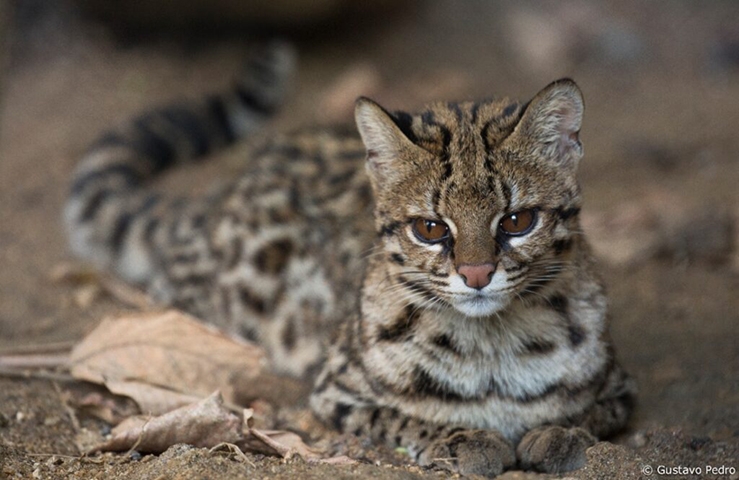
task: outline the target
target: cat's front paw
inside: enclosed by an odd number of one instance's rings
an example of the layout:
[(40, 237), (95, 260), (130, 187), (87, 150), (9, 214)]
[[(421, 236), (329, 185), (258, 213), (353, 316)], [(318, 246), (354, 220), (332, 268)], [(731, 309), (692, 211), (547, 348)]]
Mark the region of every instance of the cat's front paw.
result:
[(596, 443), (596, 438), (583, 428), (567, 428), (559, 426), (542, 426), (527, 432), (520, 442), (516, 450), (520, 465), (522, 469), (550, 473), (557, 473), (575, 470), (584, 466), (586, 461), (585, 450)]
[(501, 435), (497, 432), (488, 430), (466, 430), (434, 442), (419, 456), (418, 463), (422, 465), (432, 465), (448, 469), (463, 474), (476, 474), (490, 477), (494, 477), (500, 474), (505, 470), (515, 465), (515, 453), (511, 444)]

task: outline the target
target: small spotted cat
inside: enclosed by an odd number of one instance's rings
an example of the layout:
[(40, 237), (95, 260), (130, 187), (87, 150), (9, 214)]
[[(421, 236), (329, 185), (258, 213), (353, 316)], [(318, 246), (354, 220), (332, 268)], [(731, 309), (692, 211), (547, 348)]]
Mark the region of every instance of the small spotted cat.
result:
[(494, 476), (512, 467), (558, 473), (583, 466), (586, 447), (624, 427), (634, 404), (635, 385), (615, 360), (607, 325), (606, 297), (578, 220), (582, 198), (576, 175), (583, 152), (579, 134), (584, 107), (580, 89), (568, 78), (551, 83), (525, 104), (504, 99), (456, 103), (434, 103), (417, 114), (389, 112), (365, 97), (356, 101), (356, 130), (313, 129), (273, 136), (250, 151), (245, 174), (225, 188), (203, 199), (170, 200), (146, 187), (150, 178), (184, 160), (200, 158), (253, 132), (280, 106), (292, 70), (293, 52), (282, 44), (271, 44), (253, 58), (233, 91), (194, 105), (171, 106), (146, 114), (95, 142), (77, 167), (64, 215), (74, 252), (148, 289), (155, 298), (265, 346), (276, 371), (316, 377), (310, 405), (319, 417), (340, 430), (406, 449), (419, 464), (441, 466), (461, 473)]

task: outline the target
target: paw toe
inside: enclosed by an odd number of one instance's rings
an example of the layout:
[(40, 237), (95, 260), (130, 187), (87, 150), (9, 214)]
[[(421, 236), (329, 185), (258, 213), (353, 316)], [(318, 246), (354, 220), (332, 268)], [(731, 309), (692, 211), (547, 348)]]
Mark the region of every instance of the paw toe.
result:
[(566, 428), (558, 426), (549, 426), (535, 429), (527, 433), (518, 445), (517, 452), (521, 467), (526, 470), (532, 470), (549, 473), (557, 473), (575, 470), (584, 466), (586, 459), (585, 451), (596, 442), (596, 438), (582, 428)]
[(509, 442), (497, 432), (482, 430), (471, 430), (457, 433), (430, 446), (419, 461), (421, 463), (431, 464), (467, 475), (475, 474), (489, 477), (493, 477), (498, 475), (515, 464), (515, 453)]

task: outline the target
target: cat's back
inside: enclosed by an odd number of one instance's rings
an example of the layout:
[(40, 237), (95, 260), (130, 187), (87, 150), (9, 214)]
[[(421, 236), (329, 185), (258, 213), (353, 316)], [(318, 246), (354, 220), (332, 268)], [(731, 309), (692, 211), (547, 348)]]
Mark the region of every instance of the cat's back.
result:
[(374, 232), (372, 190), (364, 167), (365, 149), (353, 129), (307, 129), (287, 134), (275, 134), (262, 144), (252, 148), (242, 173), (229, 187), (207, 203), (189, 206), (202, 212), (190, 212), (179, 221), (184, 241), (178, 244), (170, 235), (163, 235), (154, 250), (159, 252), (161, 269), (154, 288), (166, 302), (197, 314), (201, 318), (265, 345), (273, 358), (280, 358), (276, 369), (299, 375), (322, 357), (322, 341), (337, 323), (355, 309), (366, 262), (375, 237)]

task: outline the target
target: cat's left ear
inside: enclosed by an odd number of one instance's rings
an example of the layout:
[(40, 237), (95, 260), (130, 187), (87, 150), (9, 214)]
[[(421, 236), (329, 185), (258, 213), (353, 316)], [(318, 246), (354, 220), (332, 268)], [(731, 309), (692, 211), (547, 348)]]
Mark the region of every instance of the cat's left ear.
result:
[(550, 84), (539, 92), (529, 103), (514, 131), (509, 138), (518, 140), (528, 144), (536, 150), (537, 155), (547, 160), (575, 169), (583, 153), (583, 149), (579, 137), (584, 109), (584, 103), (582, 94), (576, 83), (570, 79), (561, 79)]

